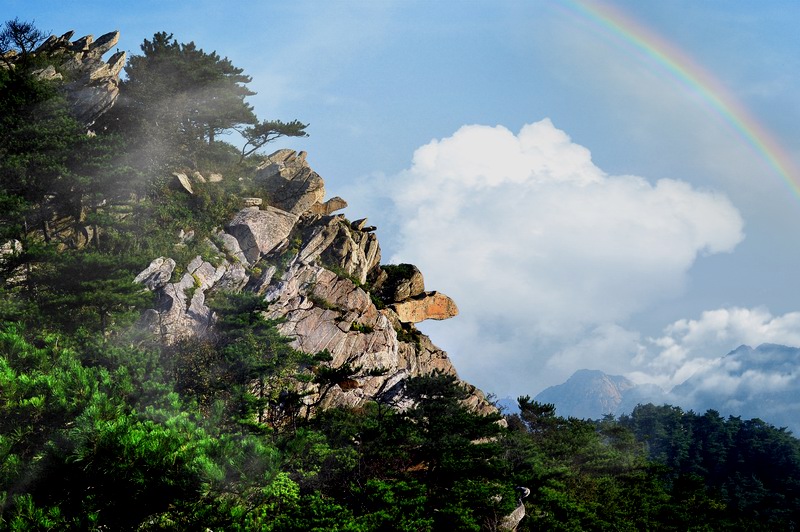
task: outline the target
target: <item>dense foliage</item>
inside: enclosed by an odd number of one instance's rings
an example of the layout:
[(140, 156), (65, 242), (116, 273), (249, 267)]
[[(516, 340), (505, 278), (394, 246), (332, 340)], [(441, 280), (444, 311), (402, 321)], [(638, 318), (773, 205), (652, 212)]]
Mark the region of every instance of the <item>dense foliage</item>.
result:
[[(0, 35), (0, 46), (12, 46), (25, 57), (13, 69), (0, 67), (0, 407), (0, 530), (180, 530), (355, 531), (496, 530), (522, 500), (527, 513), (518, 530), (716, 530), (793, 529), (799, 518), (800, 444), (790, 433), (757, 420), (723, 419), (713, 411), (701, 415), (666, 406), (641, 405), (629, 416), (592, 421), (559, 418), (553, 406), (519, 398), (519, 414), (481, 416), (463, 405), (468, 393), (452, 375), (431, 374), (406, 381), (407, 408), (370, 401), (360, 408), (303, 409), (298, 383), (312, 382), (327, 390), (363, 368), (328, 368), (329, 354), (297, 352), (260, 313), (266, 302), (252, 295), (218, 293), (210, 303), (220, 317), (213, 340), (189, 340), (167, 347), (142, 336), (131, 326), (151, 296), (131, 280), (152, 258), (166, 252), (180, 260), (202, 251), (202, 235), (209, 235), (237, 208), (236, 194), (246, 192), (247, 179), (197, 185), (192, 197), (169, 187), (165, 177), (176, 167), (246, 176), (252, 148), (281, 135), (305, 134), (300, 122), (258, 121), (246, 103), (248, 77), (228, 61), (158, 33), (143, 45), (143, 55), (131, 59), (123, 95), (131, 102), (91, 137), (75, 122), (58, 85), (30, 75), (41, 58), (30, 55), (36, 47), (35, 29), (17, 21)], [(244, 125), (246, 145), (240, 150), (216, 139), (221, 132)], [(173, 141), (168, 154), (141, 152), (155, 138)], [(191, 231), (197, 236), (178, 243), (177, 234)]]

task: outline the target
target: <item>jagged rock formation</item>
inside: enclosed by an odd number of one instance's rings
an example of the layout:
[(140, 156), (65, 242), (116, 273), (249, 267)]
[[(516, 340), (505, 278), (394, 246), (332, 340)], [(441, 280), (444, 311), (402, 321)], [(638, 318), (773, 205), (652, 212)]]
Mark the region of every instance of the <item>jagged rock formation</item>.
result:
[[(373, 397), (401, 403), (404, 379), (434, 371), (456, 374), (448, 356), (412, 325), (425, 319), (445, 319), (458, 313), (454, 303), (446, 295), (425, 291), (422, 275), (413, 265), (381, 268), (379, 242), (365, 219), (350, 222), (341, 214), (333, 214), (331, 210), (347, 204), (338, 197), (324, 203), (324, 182), (307, 164), (304, 153), (279, 149), (260, 166), (256, 178), (264, 204), (252, 201), (206, 244), (214, 256), (194, 258), (179, 280), (170, 280), (177, 266), (171, 258), (157, 258), (135, 280), (157, 293), (157, 306), (142, 317), (142, 323), (169, 344), (188, 337), (203, 337), (213, 333), (214, 314), (205, 303), (206, 295), (215, 290), (248, 290), (261, 295), (270, 303), (265, 317), (282, 320), (278, 326), (281, 333), (294, 339), (293, 347), (312, 354), (327, 349), (334, 359), (329, 364), (337, 366), (347, 363), (367, 369), (385, 368), (385, 375), (363, 377), (340, 384), (326, 394), (324, 404), (358, 405)], [(468, 403), (479, 411), (493, 411), (481, 392), (472, 386), (473, 393)]]
[[(75, 32), (71, 31), (59, 37), (52, 35), (33, 51), (33, 55), (42, 55), (47, 57), (49, 65), (36, 71), (35, 74), (42, 79), (57, 80), (67, 80), (63, 87), (72, 106), (74, 115), (78, 121), (88, 128), (103, 114), (112, 107), (119, 94), (119, 74), (125, 63), (126, 52), (118, 51), (106, 61), (101, 57), (116, 45), (119, 39), (119, 31), (109, 32), (96, 40), (90, 34), (74, 41), (70, 40)], [(12, 69), (18, 57), (12, 53), (4, 55), (4, 62)]]
[[(52, 35), (36, 48), (22, 52), (11, 50), (0, 55), (0, 69), (25, 69), (24, 73), (44, 81), (52, 81), (65, 95), (73, 116), (89, 135), (95, 135), (89, 129), (97, 119), (109, 110), (118, 98), (120, 81), (119, 75), (125, 63), (126, 52), (115, 52), (107, 62), (102, 57), (115, 46), (119, 39), (119, 31), (108, 33), (95, 40), (90, 34), (72, 42), (73, 31), (58, 36)], [(36, 224), (45, 240), (58, 242), (60, 247), (82, 247), (98, 237), (96, 226), (81, 227), (85, 212), (75, 206), (65, 208), (58, 203), (59, 196), (51, 190), (40, 202), (38, 210), (43, 219), (37, 220)], [(36, 59), (29, 61), (22, 59)]]
[(254, 207), (245, 208), (236, 215), (230, 224), (226, 227), (226, 231), (236, 239), (243, 254), (250, 264), (254, 264), (262, 256), (267, 254), (287, 239), (298, 220), (297, 216), (277, 208), (267, 205), (264, 210)]

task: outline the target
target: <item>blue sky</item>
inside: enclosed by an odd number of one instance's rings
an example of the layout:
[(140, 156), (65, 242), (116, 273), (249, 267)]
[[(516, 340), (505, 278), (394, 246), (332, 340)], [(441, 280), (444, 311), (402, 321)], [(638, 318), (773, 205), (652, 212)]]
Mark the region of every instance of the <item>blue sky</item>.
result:
[[(771, 342), (800, 345), (800, 289), (798, 285), (800, 202), (777, 173), (695, 95), (608, 30), (579, 15), (568, 1), (260, 1), (84, 1), (2, 0), (4, 18), (33, 19), (40, 28), (60, 34), (72, 29), (79, 35), (121, 30), (119, 48), (137, 54), (141, 41), (162, 30), (227, 57), (253, 77), (251, 101), (260, 117), (309, 122), (310, 138), (274, 144), (307, 150), (310, 164), (325, 178), (328, 196), (340, 195), (351, 203), (345, 212), (352, 220), (366, 216), (377, 226), (385, 262), (411, 262), (422, 268), (428, 287), (451, 295), (462, 309), (459, 318), (421, 326), (451, 356), (462, 377), (499, 396), (533, 395), (582, 368), (598, 369), (669, 387), (738, 345)], [(798, 2), (675, 1), (665, 2), (616, 1), (611, 4), (682, 50), (712, 75), (781, 142), (796, 164), (800, 164), (798, 19)]]

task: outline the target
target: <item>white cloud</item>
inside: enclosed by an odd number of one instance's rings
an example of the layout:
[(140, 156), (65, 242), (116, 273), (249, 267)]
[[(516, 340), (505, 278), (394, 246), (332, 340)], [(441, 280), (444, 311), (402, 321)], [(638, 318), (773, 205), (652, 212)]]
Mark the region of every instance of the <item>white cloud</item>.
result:
[[(721, 194), (698, 190), (682, 181), (661, 180), (654, 184), (635, 176), (609, 176), (592, 163), (590, 152), (553, 126), (548, 119), (523, 127), (517, 135), (503, 127), (464, 126), (447, 138), (432, 141), (415, 152), (412, 167), (384, 183), (397, 211), (398, 241), (391, 262), (415, 262), (425, 274), (427, 288), (446, 292), (457, 301), (463, 316), (437, 328), (435, 339), (450, 350), (463, 377), (498, 393), (531, 393), (543, 385), (554, 384), (554, 375), (588, 366), (602, 367), (602, 362), (592, 350), (564, 349), (563, 345), (605, 344), (604, 351), (631, 336), (611, 324), (660, 301), (680, 295), (689, 269), (699, 255), (731, 251), (743, 239), (742, 218), (730, 202)], [(572, 363), (558, 362), (558, 352)], [(637, 356), (635, 344), (627, 352)]]

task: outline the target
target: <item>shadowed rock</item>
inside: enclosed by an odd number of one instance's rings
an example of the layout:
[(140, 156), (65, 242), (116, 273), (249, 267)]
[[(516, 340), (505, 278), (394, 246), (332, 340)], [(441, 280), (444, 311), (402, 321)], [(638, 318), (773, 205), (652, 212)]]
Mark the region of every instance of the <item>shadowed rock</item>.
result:
[(384, 278), (379, 281), (378, 294), (385, 302), (400, 302), (410, 298), (418, 296), (425, 291), (423, 275), (416, 266), (409, 264), (401, 264), (396, 266), (384, 266), (383, 270), (386, 274)]

